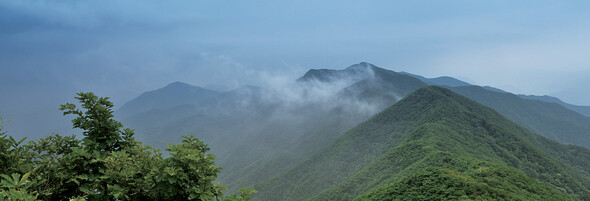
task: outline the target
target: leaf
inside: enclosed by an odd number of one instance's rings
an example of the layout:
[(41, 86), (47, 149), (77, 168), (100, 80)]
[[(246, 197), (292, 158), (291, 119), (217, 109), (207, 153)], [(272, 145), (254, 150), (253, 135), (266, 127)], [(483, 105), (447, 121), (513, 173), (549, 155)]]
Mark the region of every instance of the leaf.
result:
[(172, 184), (176, 183), (177, 179), (174, 177), (169, 177), (168, 180), (170, 184)]
[(0, 176), (4, 178), (5, 180), (12, 181), (12, 177), (11, 179), (8, 175), (2, 174)]
[(26, 173), (22, 176), (22, 177), (20, 181), (19, 185), (24, 185), (27, 181), (28, 183), (28, 177), (30, 176), (30, 172)]
[(85, 180), (88, 180), (89, 179), (88, 175), (84, 174), (80, 175), (78, 175), (77, 178)]
[(73, 182), (79, 185), (80, 183), (77, 179), (73, 178), (72, 178), (67, 181), (69, 182)]
[(19, 145), (27, 139), (27, 137), (23, 137), (22, 139), (18, 141), (17, 145)]
[(83, 185), (80, 187), (80, 191), (84, 192), (85, 193), (91, 192), (90, 191), (90, 190), (87, 185)]
[(12, 177), (14, 184), (18, 186), (20, 182), (19, 183), (20, 178), (20, 174), (16, 173), (14, 173), (13, 172)]
[(121, 192), (117, 192), (119, 193), (115, 193), (113, 196), (116, 198), (114, 199), (119, 199), (121, 197), (122, 193)]
[(3, 187), (7, 188), (11, 188), (16, 186), (13, 180), (9, 176), (2, 174), (4, 175), (0, 175), (5, 179), (0, 182), (1, 183)]

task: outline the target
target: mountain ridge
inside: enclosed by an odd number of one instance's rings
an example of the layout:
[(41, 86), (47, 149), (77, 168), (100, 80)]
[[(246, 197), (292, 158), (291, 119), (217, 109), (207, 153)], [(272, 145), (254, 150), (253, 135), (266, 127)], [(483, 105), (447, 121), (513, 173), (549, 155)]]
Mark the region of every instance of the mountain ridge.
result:
[(559, 104), (536, 100), (523, 99), (516, 95), (509, 93), (500, 93), (487, 90), (477, 86), (466, 86), (462, 87), (451, 87), (450, 89), (453, 91), (494, 109), (508, 118), (533, 132), (558, 141), (562, 143), (579, 145), (590, 148), (590, 118), (579, 113), (568, 109)]
[(147, 112), (154, 109), (167, 109), (176, 107), (182, 105), (193, 105), (209, 101), (221, 93), (219, 92), (177, 81), (178, 82), (173, 82), (161, 88), (143, 93), (136, 98), (129, 101), (119, 108), (117, 110), (117, 116), (124, 119)]
[(551, 102), (559, 104), (567, 108), (577, 112), (586, 116), (590, 117), (590, 106), (584, 106), (567, 103), (556, 97), (554, 97), (546, 95), (541, 96), (533, 95), (527, 95), (519, 94), (518, 96), (525, 99), (537, 100), (547, 102)]
[(455, 87), (456, 86), (469, 86), (473, 84), (471, 84), (460, 80), (449, 76), (442, 76), (434, 78), (427, 78), (422, 76), (409, 73), (405, 72), (399, 72), (402, 74), (408, 75), (416, 78), (430, 85), (447, 86)]
[[(427, 78), (422, 76), (409, 73), (405, 72), (400, 72), (401, 74), (405, 74), (419, 79), (424, 82), (430, 85), (453, 87), (478, 86), (460, 80), (449, 76), (444, 76), (433, 78)], [(538, 96), (540, 95), (530, 95), (518, 94), (519, 97), (524, 99), (537, 100), (545, 102), (552, 102), (557, 103), (569, 109), (584, 115), (590, 117), (590, 106), (583, 106), (567, 103), (559, 99), (559, 98), (546, 95)], [(490, 91), (501, 93), (510, 93), (503, 90), (489, 86), (480, 86), (483, 88)]]
[[(427, 135), (442, 128), (450, 123), (461, 125), (464, 120), (480, 137), (463, 134), (448, 135), (460, 138), (451, 140), (449, 144), (437, 144), (438, 140), (428, 140), (431, 144), (424, 147), (435, 146), (445, 147), (457, 143), (467, 143), (479, 138), (479, 144), (488, 142), (497, 137), (506, 138), (516, 142), (499, 145), (488, 146), (492, 154), (487, 150), (465, 155), (472, 158), (476, 155), (487, 154), (492, 163), (498, 163), (502, 168), (523, 166), (536, 170), (527, 174), (531, 183), (539, 178), (533, 173), (558, 170), (569, 178), (575, 180), (570, 166), (562, 166), (547, 154), (531, 145), (528, 138), (533, 135), (490, 109), (461, 96), (457, 95), (449, 90), (437, 87), (425, 87), (404, 98), (398, 103), (352, 129), (325, 149), (289, 171), (264, 183), (258, 184), (258, 188), (262, 189), (260, 199), (269, 200), (350, 200), (375, 187), (389, 177), (391, 182), (397, 180), (382, 171), (395, 166), (387, 165), (374, 165), (391, 150), (403, 151), (395, 154), (399, 157), (408, 150), (414, 149), (410, 142), (422, 139), (421, 135)], [(543, 185), (555, 185), (575, 190), (577, 196), (585, 196), (588, 191), (582, 186), (574, 184), (563, 184), (558, 180), (546, 179)], [(419, 157), (399, 164), (405, 164), (387, 171), (391, 173), (402, 171), (419, 161), (420, 154), (410, 154), (408, 158)], [(520, 152), (514, 152), (515, 156), (510, 155), (502, 156), (505, 152), (514, 149), (525, 148), (530, 151)], [(555, 189), (542, 185), (538, 188), (555, 193)], [(457, 147), (455, 151), (443, 149), (452, 153), (460, 153), (456, 150), (470, 150)], [(426, 104), (422, 99), (431, 99), (434, 103)], [(530, 160), (543, 161), (543, 165), (539, 165)], [(370, 167), (377, 168), (372, 170), (366, 170), (362, 173), (363, 169)], [(497, 126), (498, 121), (500, 125), (507, 124), (508, 128)], [(526, 155), (530, 159), (521, 159), (520, 155)], [(435, 154), (437, 149), (427, 148)], [(464, 119), (454, 123), (454, 118)], [(508, 132), (503, 129), (514, 129), (515, 131)], [(584, 182), (588, 185), (588, 178), (585, 176)], [(466, 144), (465, 146), (477, 147), (479, 146)], [(466, 132), (460, 129), (453, 132)], [(444, 158), (453, 159), (454, 155)], [(494, 188), (502, 189), (501, 185)], [(474, 119), (473, 113), (478, 117)], [(589, 174), (586, 169), (585, 175)], [(515, 132), (522, 134), (511, 134)], [(522, 168), (515, 171), (522, 171)]]
[(362, 63), (352, 65), (342, 70), (322, 69), (311, 69), (307, 71), (304, 75), (296, 80), (298, 82), (307, 82), (311, 81), (328, 82), (344, 79), (351, 79), (353, 83), (363, 79), (371, 78), (375, 75), (372, 72), (374, 68), (379, 68), (367, 62), (360, 62)]

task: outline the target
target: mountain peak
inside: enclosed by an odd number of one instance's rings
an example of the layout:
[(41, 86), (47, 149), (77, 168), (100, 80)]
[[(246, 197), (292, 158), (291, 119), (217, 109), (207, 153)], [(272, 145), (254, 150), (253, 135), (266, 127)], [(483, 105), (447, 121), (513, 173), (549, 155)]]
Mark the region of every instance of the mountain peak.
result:
[[(445, 116), (457, 116), (456, 112), (465, 110), (467, 105), (477, 104), (475, 102), (461, 96), (445, 88), (437, 86), (426, 86), (428, 87), (423, 87), (415, 91), (402, 99), (392, 107), (388, 108), (379, 115), (387, 116), (390, 115), (399, 117), (403, 116), (403, 118), (398, 120), (408, 120), (420, 117), (421, 118), (424, 116), (415, 116), (418, 114), (426, 114), (433, 113), (430, 111), (435, 111), (432, 116), (427, 117), (430, 119), (435, 118), (441, 118)], [(390, 118), (381, 118), (385, 120)], [(405, 114), (405, 116), (400, 114)]]
[(351, 66), (350, 66), (344, 70), (367, 70), (371, 68), (375, 68), (376, 66), (370, 63), (366, 62), (360, 62), (362, 63), (355, 64)]
[(195, 86), (182, 82), (178, 81), (174, 81), (176, 82), (173, 82), (165, 86), (164, 88), (169, 87), (193, 87)]
[(309, 81), (314, 80), (322, 82), (329, 82), (337, 80), (347, 79), (351, 79), (356, 81), (368, 78), (373, 77), (373, 70), (378, 67), (366, 62), (361, 62), (361, 63), (350, 66), (345, 69), (341, 70), (317, 69), (310, 69), (307, 73), (296, 81)]
[(182, 82), (177, 81), (169, 84), (164, 87), (151, 91), (145, 92), (136, 98), (126, 103), (120, 108), (118, 110), (119, 116), (124, 118), (147, 112), (151, 110), (159, 109), (172, 108), (181, 105), (187, 105), (201, 103), (209, 101), (214, 97), (220, 94), (219, 92), (210, 90), (195, 86)]

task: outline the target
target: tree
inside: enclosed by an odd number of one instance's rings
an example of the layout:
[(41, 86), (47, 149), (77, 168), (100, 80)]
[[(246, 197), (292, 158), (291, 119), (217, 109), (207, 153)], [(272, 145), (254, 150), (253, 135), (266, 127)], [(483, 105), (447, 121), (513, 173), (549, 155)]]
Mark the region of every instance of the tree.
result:
[(180, 145), (169, 145), (168, 151), (170, 152), (171, 157), (164, 160), (160, 168), (164, 172), (158, 172), (156, 178), (156, 185), (154, 188), (155, 192), (162, 193), (156, 197), (163, 197), (172, 200), (179, 200), (189, 198), (192, 200), (210, 200), (221, 195), (222, 186), (213, 183), (221, 169), (214, 164), (215, 155), (205, 153), (210, 150), (207, 145), (192, 136), (188, 137), (182, 136), (185, 138)]
[(74, 97), (82, 103), (82, 107), (87, 111), (76, 109), (76, 105), (69, 103), (60, 106), (60, 110), (64, 111), (63, 115), (73, 114), (78, 116), (72, 120), (73, 128), (78, 128), (84, 130), (83, 135), (84, 135), (83, 144), (86, 150), (98, 152), (103, 155), (114, 151), (120, 151), (137, 144), (133, 136), (133, 130), (129, 129), (122, 129), (123, 125), (119, 122), (113, 119), (113, 103), (108, 100), (108, 97), (98, 97), (92, 93), (77, 93), (78, 97)]
[[(72, 121), (74, 128), (83, 129), (83, 139), (79, 140), (74, 136), (61, 136), (57, 134), (38, 140), (29, 141), (22, 145), (24, 139), (17, 141), (2, 134), (0, 141), (0, 159), (2, 163), (0, 200), (6, 199), (29, 200), (33, 199), (50, 200), (69, 200), (76, 199), (99, 200), (206, 200), (223, 199), (224, 186), (213, 183), (221, 169), (214, 164), (215, 155), (206, 153), (210, 150), (205, 143), (192, 136), (187, 137), (178, 145), (169, 145), (170, 157), (164, 158), (160, 151), (135, 140), (133, 130), (124, 128), (121, 123), (113, 119), (113, 104), (106, 98), (100, 98), (92, 93), (78, 93), (76, 98), (81, 104), (81, 110), (76, 105), (68, 103), (61, 105), (60, 110), (64, 111), (64, 115), (72, 114), (76, 116)], [(226, 200), (250, 200), (249, 196), (254, 190), (243, 189), (241, 194), (228, 196)]]
[[(76, 108), (76, 105), (69, 103), (60, 106), (60, 110), (64, 111), (63, 115), (73, 114), (77, 116), (72, 122), (74, 128), (78, 128), (84, 130), (83, 134), (82, 145), (79, 147), (73, 147), (71, 152), (68, 156), (68, 161), (76, 161), (68, 167), (73, 171), (71, 175), (78, 175), (78, 180), (74, 181), (80, 186), (79, 190), (92, 199), (96, 199), (105, 200), (115, 198), (110, 192), (109, 184), (117, 182), (115, 178), (110, 178), (104, 174), (107, 174), (106, 159), (111, 158), (114, 152), (128, 152), (132, 154), (137, 154), (137, 149), (140, 148), (133, 137), (133, 130), (129, 129), (122, 129), (123, 125), (119, 122), (113, 119), (113, 103), (108, 100), (108, 97), (98, 97), (92, 93), (78, 93), (76, 99), (81, 103), (84, 111)], [(121, 154), (116, 155), (121, 157)]]

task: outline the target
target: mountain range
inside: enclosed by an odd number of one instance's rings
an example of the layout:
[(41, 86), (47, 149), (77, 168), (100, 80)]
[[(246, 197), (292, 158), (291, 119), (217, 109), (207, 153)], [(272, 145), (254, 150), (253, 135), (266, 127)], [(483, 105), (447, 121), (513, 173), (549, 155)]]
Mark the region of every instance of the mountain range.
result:
[[(451, 181), (459, 190), (446, 193), (447, 198), (496, 199), (506, 195), (508, 200), (549, 196), (558, 199), (588, 199), (588, 162), (590, 142), (590, 117), (584, 115), (585, 106), (572, 106), (556, 98), (516, 95), (491, 87), (480, 87), (449, 77), (429, 78), (402, 72), (398, 73), (363, 62), (342, 70), (312, 69), (288, 86), (247, 86), (224, 92), (218, 92), (182, 83), (173, 83), (163, 88), (145, 93), (118, 109), (116, 115), (129, 127), (137, 129), (137, 137), (147, 143), (160, 148), (180, 140), (180, 135), (195, 135), (210, 145), (219, 165), (224, 168), (219, 178), (232, 192), (241, 186), (253, 186), (259, 191), (256, 198), (263, 200), (317, 200), (388, 199), (393, 195), (406, 197), (424, 190), (425, 179)], [(450, 184), (437, 184), (431, 188), (448, 188)], [(470, 188), (469, 192), (459, 192), (463, 188)], [(522, 183), (514, 184), (515, 177)]]
[[(355, 127), (321, 151), (284, 173), (256, 186), (261, 192), (260, 200), (350, 200), (354, 199), (391, 200), (392, 196), (402, 196), (409, 200), (415, 197), (454, 199), (464, 198), (475, 199), (545, 199), (549, 200), (590, 199), (589, 176), (588, 162), (590, 151), (584, 148), (564, 145), (532, 133), (505, 118), (493, 110), (441, 87), (425, 87), (406, 97), (396, 104)], [(441, 182), (436, 184), (428, 183), (428, 180)], [(426, 189), (431, 185), (438, 189)]]
[[(563, 101), (558, 98), (546, 95), (541, 96), (533, 95), (528, 95), (521, 94), (517, 95), (517, 96), (523, 99), (538, 100), (544, 102), (555, 103), (586, 116), (590, 117), (590, 106), (582, 106), (570, 104)], [(404, 72), (399, 72), (417, 78), (426, 83), (430, 85), (442, 86), (451, 87), (455, 87), (476, 86), (457, 79), (451, 77), (445, 76), (434, 78), (426, 78), (422, 76), (412, 74)], [(483, 86), (481, 87), (489, 91), (501, 93), (510, 93), (503, 90), (496, 88), (488, 86)]]

